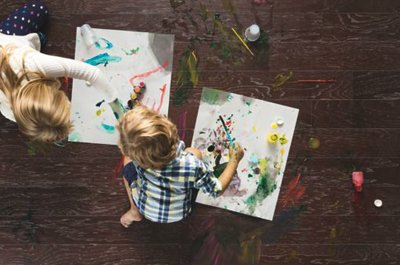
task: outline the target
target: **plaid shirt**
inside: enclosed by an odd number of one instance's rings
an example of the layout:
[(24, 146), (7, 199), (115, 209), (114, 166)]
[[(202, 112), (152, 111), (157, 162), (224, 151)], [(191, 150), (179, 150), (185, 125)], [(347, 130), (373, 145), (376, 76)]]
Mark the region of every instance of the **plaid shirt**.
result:
[(134, 161), (126, 165), (123, 171), (124, 177), (128, 180), (132, 192), (132, 196), (140, 212), (145, 218), (155, 222), (164, 223), (176, 222), (186, 217), (191, 211), (192, 192), (194, 188), (200, 189), (204, 192), (216, 197), (222, 189), (220, 181), (214, 176), (213, 171), (208, 169), (204, 163), (193, 155), (184, 151), (185, 147), (184, 143), (180, 141), (175, 159), (159, 170), (149, 169), (143, 169)]

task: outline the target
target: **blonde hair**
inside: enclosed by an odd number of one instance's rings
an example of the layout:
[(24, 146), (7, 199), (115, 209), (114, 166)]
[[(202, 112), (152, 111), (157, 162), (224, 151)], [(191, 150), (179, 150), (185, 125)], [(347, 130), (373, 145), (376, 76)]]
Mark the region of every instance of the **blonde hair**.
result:
[(179, 140), (176, 126), (167, 118), (143, 106), (137, 106), (125, 114), (121, 120), (118, 127), (120, 134), (120, 147), (124, 155), (137, 162), (142, 168), (160, 169), (175, 158)]
[(52, 142), (64, 139), (68, 135), (72, 128), (72, 124), (70, 120), (70, 103), (68, 98), (63, 91), (59, 90), (60, 86), (59, 80), (55, 78), (46, 78), (43, 74), (34, 72), (26, 71), (24, 64), (25, 56), (23, 58), (23, 72), (17, 75), (10, 66), (9, 59), (14, 47), (11, 46), (1, 47), (0, 68), (0, 88), (9, 100), (16, 121), (21, 132), (31, 140), (41, 142)]

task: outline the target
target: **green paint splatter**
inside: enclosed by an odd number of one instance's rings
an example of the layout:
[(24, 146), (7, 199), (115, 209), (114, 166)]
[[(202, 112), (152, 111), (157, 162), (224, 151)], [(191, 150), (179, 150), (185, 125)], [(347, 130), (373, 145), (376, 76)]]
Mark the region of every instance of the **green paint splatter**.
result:
[(179, 64), (177, 72), (177, 88), (174, 94), (173, 101), (174, 106), (181, 106), (187, 101), (187, 97), (190, 95), (190, 91), (198, 84), (199, 75), (198, 68), (198, 60), (195, 54), (193, 45), (192, 43), (192, 47), (188, 47), (179, 60)]
[(127, 55), (132, 55), (138, 53), (138, 52), (140, 48), (138, 47), (136, 48), (135, 48), (128, 50), (128, 51), (122, 48), (120, 49)]
[(251, 102), (247, 101), (244, 103), (248, 106), (251, 106)]
[(69, 141), (74, 142), (78, 142), (81, 138), (80, 134), (76, 132), (74, 132), (70, 134), (68, 138)]
[(258, 203), (259, 204), (260, 203), (268, 196), (277, 188), (277, 185), (275, 180), (271, 179), (271, 174), (268, 170), (268, 161), (270, 160), (266, 159), (268, 158), (258, 159), (258, 167), (260, 171), (260, 177), (258, 182), (257, 183), (257, 187), (256, 192), (245, 200), (245, 204), (249, 207), (250, 214), (253, 214)]
[(219, 103), (220, 95), (221, 92), (217, 90), (211, 89), (204, 89), (203, 92), (202, 97), (202, 101), (211, 105), (215, 105)]
[(222, 174), (226, 167), (228, 163), (221, 163), (223, 164), (219, 164), (214, 167), (214, 172), (213, 172), (216, 177), (219, 178), (220, 175)]
[(254, 176), (252, 174), (248, 174), (248, 177), (251, 178)]

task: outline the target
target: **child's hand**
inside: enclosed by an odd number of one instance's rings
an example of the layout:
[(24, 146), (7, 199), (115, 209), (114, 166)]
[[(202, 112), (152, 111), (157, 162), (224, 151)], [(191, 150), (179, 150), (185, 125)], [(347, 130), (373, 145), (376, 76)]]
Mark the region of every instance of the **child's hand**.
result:
[(244, 155), (244, 151), (242, 147), (239, 143), (236, 142), (235, 144), (235, 148), (234, 148), (231, 146), (230, 145), (229, 154), (230, 160), (232, 160), (234, 162), (239, 163), (241, 159), (242, 159)]

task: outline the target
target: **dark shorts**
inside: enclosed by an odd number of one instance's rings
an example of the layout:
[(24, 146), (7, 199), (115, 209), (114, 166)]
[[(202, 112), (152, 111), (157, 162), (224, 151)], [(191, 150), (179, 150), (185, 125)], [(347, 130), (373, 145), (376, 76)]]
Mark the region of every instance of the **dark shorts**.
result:
[(131, 185), (133, 181), (137, 179), (137, 173), (136, 168), (132, 162), (131, 162), (124, 166), (122, 174), (123, 174), (124, 178), (128, 181), (129, 185)]

